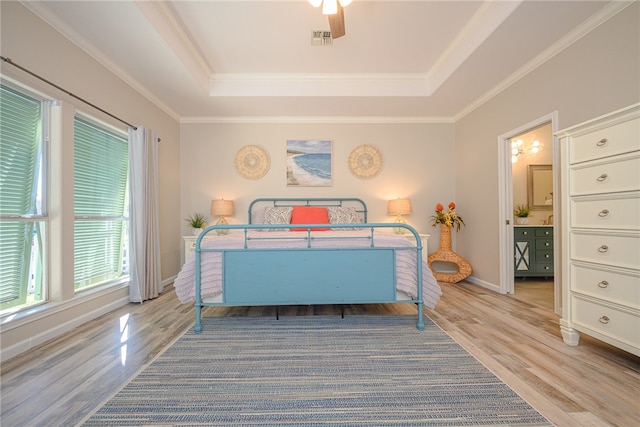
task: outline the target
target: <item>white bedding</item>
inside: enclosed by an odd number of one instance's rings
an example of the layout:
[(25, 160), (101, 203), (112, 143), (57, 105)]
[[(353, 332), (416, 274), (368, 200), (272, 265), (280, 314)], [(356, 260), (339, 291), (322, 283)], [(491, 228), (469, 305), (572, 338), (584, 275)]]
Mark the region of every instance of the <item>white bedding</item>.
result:
[[(306, 232), (298, 232), (280, 231), (264, 232), (251, 230), (247, 235), (259, 240), (248, 240), (248, 248), (290, 248), (307, 247)], [(416, 252), (409, 250), (397, 250), (396, 259), (397, 290), (414, 299), (417, 297), (417, 277)], [(203, 299), (219, 296), (222, 291), (221, 254), (217, 252), (203, 252), (201, 270), (201, 291)], [(338, 238), (313, 240), (313, 247), (370, 247), (370, 240), (362, 238), (370, 235), (370, 231), (366, 229), (348, 231), (332, 231), (312, 232), (311, 236), (330, 237), (342, 237)], [(195, 302), (195, 252), (185, 263), (174, 283), (177, 296), (182, 303)], [(441, 290), (432, 272), (425, 261), (421, 259), (422, 265), (423, 284), (422, 289), (424, 306), (434, 308), (441, 295)], [(244, 248), (244, 232), (235, 230), (228, 235), (216, 237), (203, 242), (202, 248)], [(408, 247), (412, 246), (406, 237), (386, 232), (375, 232), (374, 237), (375, 247)], [(274, 238), (286, 237), (298, 237), (300, 238), (284, 240), (274, 240)]]

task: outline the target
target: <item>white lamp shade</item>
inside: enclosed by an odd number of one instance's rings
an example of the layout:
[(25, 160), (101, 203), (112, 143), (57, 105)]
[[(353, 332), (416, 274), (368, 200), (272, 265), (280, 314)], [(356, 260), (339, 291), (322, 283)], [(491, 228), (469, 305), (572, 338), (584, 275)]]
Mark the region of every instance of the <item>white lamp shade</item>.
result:
[(229, 200), (225, 200), (221, 199), (222, 200), (212, 200), (211, 205), (211, 215), (223, 217), (228, 216), (234, 216), (234, 205), (233, 201)]
[(407, 198), (399, 199), (389, 200), (388, 203), (388, 215), (392, 216), (399, 215), (404, 215), (412, 213), (411, 201)]

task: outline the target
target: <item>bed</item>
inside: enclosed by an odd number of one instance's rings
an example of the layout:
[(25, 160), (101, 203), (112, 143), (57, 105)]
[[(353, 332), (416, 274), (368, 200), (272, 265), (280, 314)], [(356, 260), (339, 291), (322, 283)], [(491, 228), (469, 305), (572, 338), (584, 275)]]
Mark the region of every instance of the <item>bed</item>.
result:
[[(202, 308), (208, 306), (272, 306), (338, 304), (411, 303), (418, 306), (416, 327), (424, 330), (423, 307), (434, 308), (441, 294), (440, 287), (422, 256), (423, 247), (419, 233), (411, 225), (392, 223), (367, 223), (367, 205), (359, 198), (328, 198), (260, 198), (251, 202), (248, 211), (248, 224), (215, 225), (206, 228), (197, 238), (194, 254), (187, 259), (173, 285), (181, 303), (194, 303), (196, 310), (194, 332), (202, 332)], [(393, 233), (399, 227), (405, 234)]]

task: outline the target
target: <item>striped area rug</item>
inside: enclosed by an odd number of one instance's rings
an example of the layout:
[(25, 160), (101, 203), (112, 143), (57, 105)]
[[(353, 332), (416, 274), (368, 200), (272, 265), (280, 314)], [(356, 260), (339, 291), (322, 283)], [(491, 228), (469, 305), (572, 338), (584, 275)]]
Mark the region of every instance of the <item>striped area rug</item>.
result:
[(414, 316), (351, 315), (344, 318), (328, 316), (300, 316), (275, 318), (251, 317), (203, 318), (204, 331), (198, 335), (189, 330), (84, 422), (85, 426), (187, 425), (198, 426), (481, 426), (552, 426), (548, 421), (430, 320), (425, 318), (425, 331), (417, 331)]

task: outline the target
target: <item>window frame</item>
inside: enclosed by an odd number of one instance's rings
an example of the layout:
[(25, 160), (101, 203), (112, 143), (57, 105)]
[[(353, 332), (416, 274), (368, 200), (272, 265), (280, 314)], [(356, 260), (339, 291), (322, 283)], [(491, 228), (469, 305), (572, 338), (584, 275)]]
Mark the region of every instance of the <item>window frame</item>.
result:
[[(31, 303), (28, 303), (30, 280), (19, 285), (25, 287), (19, 291), (24, 295), (0, 305), (0, 316), (26, 310), (48, 302), (50, 293), (49, 268), (49, 242), (50, 220), (49, 214), (50, 178), (50, 106), (53, 101), (51, 97), (42, 94), (34, 90), (0, 76), (0, 85), (11, 91), (40, 103), (40, 129), (37, 165), (34, 171), (34, 186), (35, 190), (33, 212), (18, 214), (0, 214), (0, 222), (4, 223), (29, 222), (33, 223), (34, 234), (28, 269), (30, 271), (35, 267), (34, 293), (40, 296)], [(34, 252), (33, 243), (34, 239), (38, 241), (38, 246), (36, 250), (39, 256), (34, 260)], [(33, 267), (32, 262), (40, 265)]]
[[(129, 248), (129, 237), (128, 237), (130, 221), (129, 214), (129, 185), (128, 148), (129, 140), (127, 132), (104, 122), (91, 115), (76, 109), (73, 119), (74, 127), (74, 154), (76, 146), (76, 137), (75, 133), (76, 125), (76, 120), (83, 122), (87, 125), (95, 127), (99, 130), (123, 140), (127, 148), (126, 175), (126, 182), (124, 190), (123, 215), (78, 215), (75, 204), (73, 213), (74, 233), (74, 291), (76, 294), (122, 283), (129, 280), (128, 262)], [(121, 243), (119, 254), (120, 274), (118, 277), (109, 278), (85, 285), (78, 286), (78, 280), (76, 276), (76, 263), (80, 260), (75, 256), (77, 241), (75, 235), (75, 231), (78, 224), (92, 222), (114, 222), (122, 222)], [(75, 172), (76, 168), (74, 155), (74, 202), (75, 200)]]

